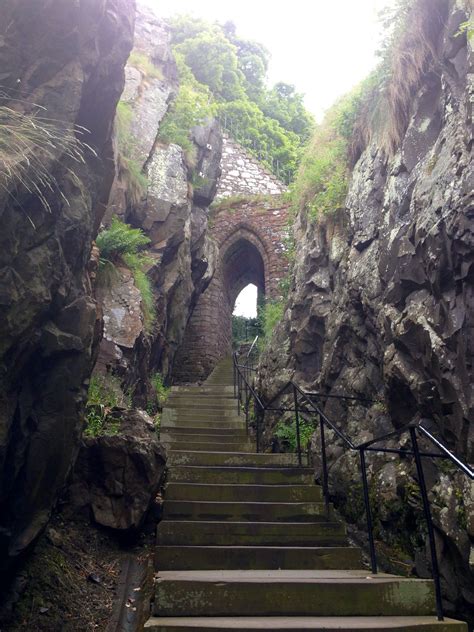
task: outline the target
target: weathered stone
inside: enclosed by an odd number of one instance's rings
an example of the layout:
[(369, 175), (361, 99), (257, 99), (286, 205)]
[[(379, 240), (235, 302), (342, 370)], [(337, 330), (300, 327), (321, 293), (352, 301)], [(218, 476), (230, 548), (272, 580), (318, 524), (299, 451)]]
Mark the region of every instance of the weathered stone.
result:
[(117, 409), (111, 412), (106, 423), (118, 423), (115, 435), (84, 438), (74, 470), (72, 483), (69, 490), (70, 502), (73, 510), (90, 511), (95, 522), (103, 526), (123, 531), (137, 529), (141, 526), (152, 501), (158, 491), (166, 462), (166, 451), (159, 442), (152, 420), (144, 411)]
[(79, 448), (86, 383), (92, 367), (99, 331), (98, 321), (88, 275), (91, 242), (103, 213), (114, 173), (111, 134), (114, 113), (124, 82), (124, 66), (132, 44), (134, 0), (99, 0), (93, 3), (7, 1), (2, 4), (2, 19), (8, 26), (2, 36), (0, 66), (8, 71), (2, 77), (2, 90), (7, 106), (9, 97), (27, 113), (38, 110), (36, 103), (45, 108), (44, 116), (70, 129), (75, 125), (87, 128), (83, 139), (96, 150), (96, 156), (85, 150), (83, 165), (50, 148), (52, 159), (46, 160), (40, 150), (35, 156), (54, 177), (63, 196), (57, 190), (44, 192), (52, 209), (47, 210), (36, 195), (31, 193), (20, 183), (9, 183), (17, 188), (13, 197), (3, 190), (0, 196), (1, 235), (0, 240), (0, 330), (1, 370), (0, 387), (2, 406), (0, 425), (0, 565), (2, 569), (32, 542), (47, 521)]

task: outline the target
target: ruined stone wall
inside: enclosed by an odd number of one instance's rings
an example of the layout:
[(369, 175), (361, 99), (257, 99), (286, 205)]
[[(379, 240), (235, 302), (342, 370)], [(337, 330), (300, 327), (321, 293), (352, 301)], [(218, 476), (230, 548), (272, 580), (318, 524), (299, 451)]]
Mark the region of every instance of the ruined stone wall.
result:
[(255, 158), (248, 153), (245, 149), (226, 134), (224, 134), (221, 164), (221, 176), (218, 183), (216, 199), (220, 199), (233, 196), (244, 195), (275, 195), (283, 193), (287, 187), (271, 173)]
[[(437, 52), (436, 71), (426, 73), (411, 104), (408, 127), (394, 156), (389, 161), (375, 142), (365, 150), (354, 169), (344, 211), (313, 223), (303, 211), (296, 220), (295, 239), (297, 245), (294, 278), (285, 317), (260, 365), (263, 395), (269, 398), (290, 377), (311, 390), (374, 398), (374, 405), (327, 400), (324, 410), (357, 444), (421, 418), (429, 418), (434, 433), (471, 464), (474, 456), (474, 403), (473, 394), (474, 262), (473, 129), (472, 112), (474, 56), (466, 37), (455, 34), (468, 16), (459, 2), (436, 3), (444, 11)], [(451, 469), (426, 461), (426, 473), (429, 483), (446, 604), (450, 613), (472, 617), (474, 602), (474, 486)], [(411, 460), (377, 454), (368, 458), (379, 552), (388, 546), (394, 570), (402, 571), (407, 562), (422, 575), (429, 573), (424, 521)], [(349, 452), (328, 432), (331, 491), (345, 517), (363, 530), (365, 521), (354, 509), (361, 500), (358, 455)], [(314, 445), (317, 464), (319, 444), (316, 438)], [(268, 427), (267, 438), (270, 443), (272, 432)], [(386, 445), (397, 448), (398, 440)]]
[(285, 255), (285, 244), (288, 231), (288, 206), (277, 196), (272, 200), (262, 202), (252, 201), (236, 202), (226, 206), (225, 202), (213, 209), (208, 234), (217, 244), (219, 256), (215, 274), (208, 288), (200, 298), (188, 324), (183, 344), (178, 354), (173, 376), (176, 381), (194, 381), (205, 378), (220, 359), (231, 352), (231, 317), (237, 295), (248, 283), (254, 283), (268, 299), (277, 298), (280, 294), (280, 283), (288, 271), (288, 261)]

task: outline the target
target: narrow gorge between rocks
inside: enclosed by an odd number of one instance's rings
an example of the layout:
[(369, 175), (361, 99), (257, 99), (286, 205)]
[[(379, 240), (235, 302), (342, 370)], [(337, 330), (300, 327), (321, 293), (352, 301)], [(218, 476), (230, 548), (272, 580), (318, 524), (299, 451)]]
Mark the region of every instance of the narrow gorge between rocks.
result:
[[(268, 81), (270, 55), (263, 44), (243, 38), (237, 24), (186, 15), (161, 16), (159, 3), (129, 0), (4, 0), (0, 7), (0, 580), (0, 632), (283, 630), (474, 630), (474, 176), (472, 167), (474, 83), (474, 8), (471, 0), (394, 0), (373, 72), (316, 120), (293, 85)], [(238, 312), (240, 297), (251, 287), (253, 317)]]

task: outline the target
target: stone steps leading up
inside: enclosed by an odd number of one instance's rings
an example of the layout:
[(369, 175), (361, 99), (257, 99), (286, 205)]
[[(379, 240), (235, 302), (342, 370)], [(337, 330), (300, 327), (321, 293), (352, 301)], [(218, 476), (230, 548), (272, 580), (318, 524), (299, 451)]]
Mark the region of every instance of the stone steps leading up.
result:
[(284, 485), (272, 484), (265, 485), (253, 484), (246, 485), (232, 484), (210, 484), (190, 483), (179, 481), (181, 482), (169, 482), (166, 489), (166, 502), (179, 500), (208, 502), (217, 501), (223, 503), (236, 502), (259, 503), (281, 503), (322, 502), (322, 491), (320, 487), (315, 485), (290, 484)]
[(297, 456), (293, 454), (273, 454), (261, 453), (257, 454), (244, 452), (240, 453), (226, 452), (204, 452), (185, 450), (177, 450), (173, 449), (169, 451), (168, 462), (169, 467), (180, 465), (222, 466), (229, 466), (274, 467), (298, 467), (298, 461)]
[(167, 500), (164, 506), (163, 518), (173, 520), (189, 520), (244, 521), (256, 522), (270, 519), (275, 522), (322, 522), (328, 520), (325, 504), (309, 502), (297, 503), (291, 502), (283, 503), (261, 502), (231, 502), (213, 501), (207, 502), (201, 501)]
[(356, 547), (287, 547), (227, 546), (164, 546), (156, 546), (156, 563), (160, 570), (246, 570), (335, 569), (339, 568), (354, 569), (360, 569), (362, 565), (361, 551)]
[(429, 580), (396, 577), (388, 575), (371, 575), (362, 570), (308, 571), (299, 569), (294, 571), (256, 571), (163, 571), (158, 574), (154, 615), (171, 616), (276, 616), (428, 616), (435, 614), (433, 582)]
[(245, 632), (255, 630), (270, 630), (274, 632), (303, 632), (307, 630), (314, 630), (325, 631), (336, 630), (340, 632), (399, 630), (406, 632), (467, 632), (466, 625), (451, 619), (440, 622), (431, 617), (323, 617), (217, 617), (193, 618), (186, 617), (168, 618), (151, 618), (144, 627), (149, 632), (211, 632), (215, 630), (238, 632)]
[(245, 485), (254, 486), (262, 485), (281, 486), (312, 486), (314, 479), (314, 472), (308, 468), (298, 468), (289, 466), (283, 467), (275, 467), (269, 466), (264, 468), (247, 466), (210, 466), (206, 467), (195, 465), (175, 465), (168, 469), (168, 482), (194, 483), (204, 485), (213, 484), (217, 481), (224, 485), (243, 485), (245, 490)]
[(219, 365), (204, 385), (174, 388), (162, 417), (161, 438), (168, 446), (168, 473), (162, 519), (157, 530), (155, 561), (158, 571), (152, 617), (144, 628), (153, 632), (285, 630), (294, 632), (306, 630), (336, 630), (348, 632), (359, 630), (385, 630), (467, 632), (467, 625), (453, 621), (438, 622), (435, 616), (433, 581), (381, 574), (373, 575), (363, 567), (361, 550), (348, 544), (345, 525), (335, 519), (333, 507), (326, 508), (320, 487), (314, 484), (314, 473), (309, 467), (299, 467), (295, 454), (256, 454), (253, 440), (249, 441), (244, 417), (238, 415), (236, 402), (233, 397), (231, 364), (227, 361)]

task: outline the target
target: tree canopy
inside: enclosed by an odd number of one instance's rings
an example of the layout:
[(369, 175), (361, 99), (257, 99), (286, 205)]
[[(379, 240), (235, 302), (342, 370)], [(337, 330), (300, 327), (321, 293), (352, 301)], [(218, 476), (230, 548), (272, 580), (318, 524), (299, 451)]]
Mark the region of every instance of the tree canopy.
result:
[[(234, 23), (212, 24), (200, 19), (187, 16), (178, 16), (170, 20), (171, 38), (174, 51), (180, 62), (181, 91), (188, 94), (190, 89), (185, 85), (191, 83), (193, 92), (210, 95), (209, 107), (217, 114), (227, 132), (269, 167), (277, 176), (287, 181), (291, 180), (296, 170), (303, 146), (309, 140), (314, 124), (313, 116), (304, 108), (303, 97), (292, 85), (280, 82), (271, 88), (267, 88), (266, 77), (270, 56), (264, 46), (257, 42), (238, 37)], [(193, 119), (182, 115), (183, 93), (177, 100), (181, 120)], [(202, 100), (199, 108), (204, 112)], [(197, 88), (200, 83), (202, 90)]]

